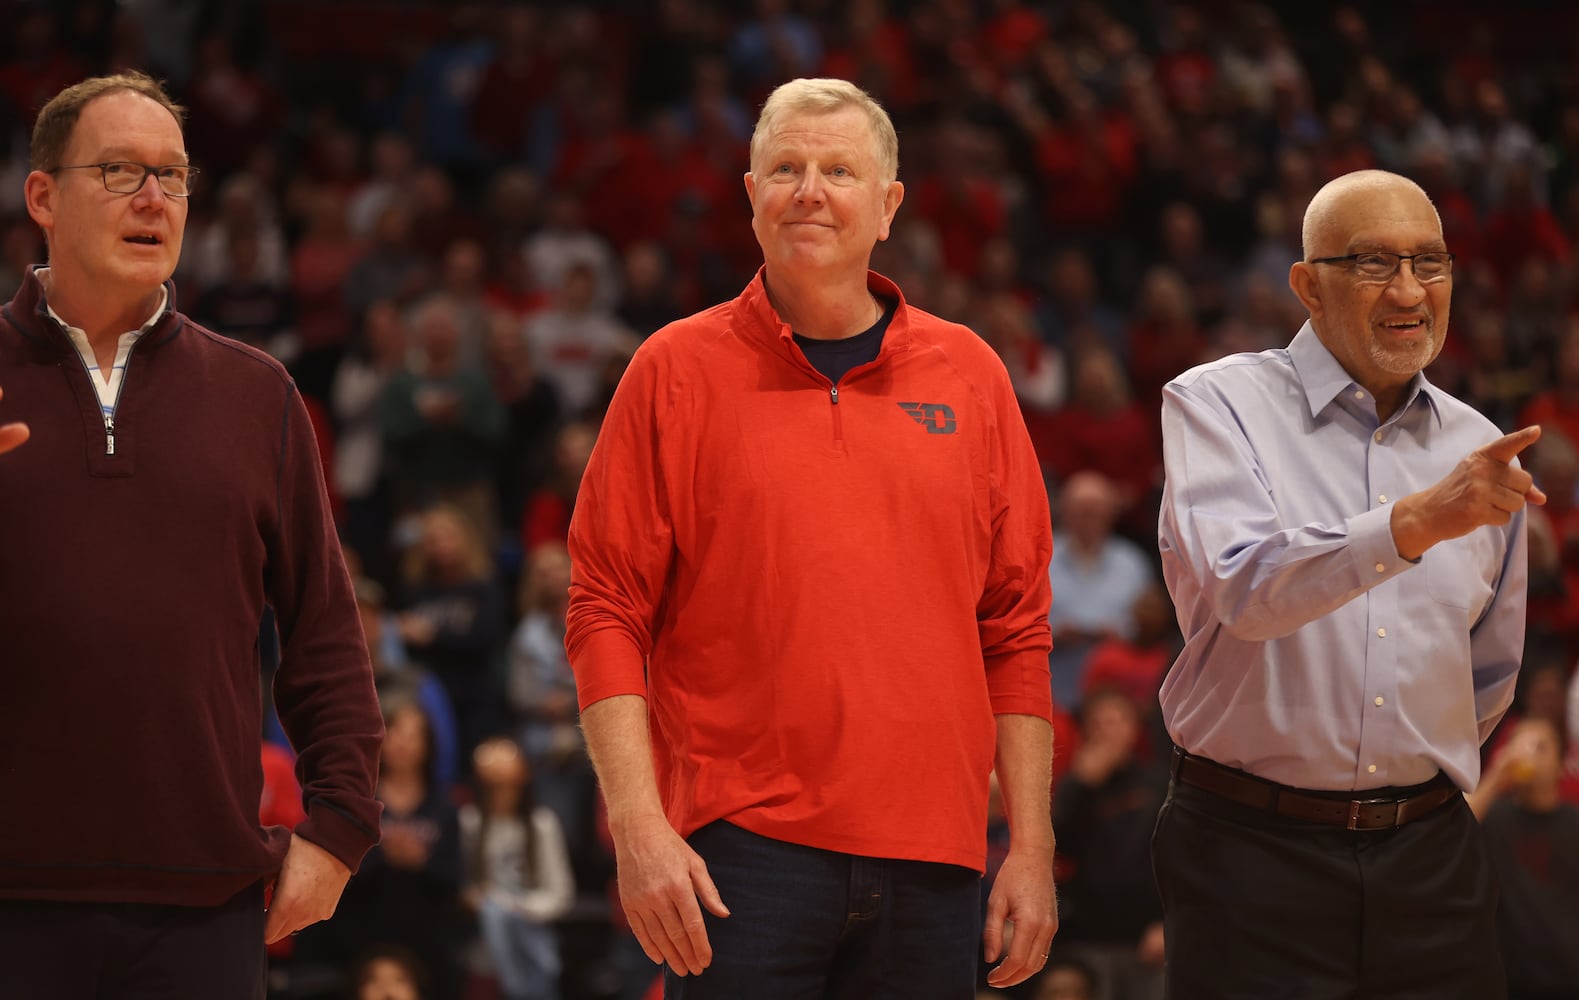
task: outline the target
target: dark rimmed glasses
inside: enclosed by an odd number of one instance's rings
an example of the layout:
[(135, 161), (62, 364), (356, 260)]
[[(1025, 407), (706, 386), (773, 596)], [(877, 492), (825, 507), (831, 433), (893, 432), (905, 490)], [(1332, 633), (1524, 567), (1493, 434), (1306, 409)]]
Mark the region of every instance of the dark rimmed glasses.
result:
[(1313, 264), (1350, 265), (1357, 275), (1366, 280), (1389, 281), (1398, 273), (1402, 261), (1409, 260), (1416, 279), (1422, 282), (1440, 281), (1451, 276), (1453, 267), (1454, 255), (1448, 252), (1434, 251), (1408, 255), (1372, 251), (1332, 257), (1314, 258), (1309, 262)]
[(142, 189), (150, 173), (154, 176), (162, 192), (167, 196), (185, 198), (190, 196), (198, 169), (186, 164), (149, 165), (126, 161), (111, 161), (102, 163), (60, 166), (49, 172), (79, 169), (100, 169), (103, 183), (107, 191), (117, 194), (134, 194)]

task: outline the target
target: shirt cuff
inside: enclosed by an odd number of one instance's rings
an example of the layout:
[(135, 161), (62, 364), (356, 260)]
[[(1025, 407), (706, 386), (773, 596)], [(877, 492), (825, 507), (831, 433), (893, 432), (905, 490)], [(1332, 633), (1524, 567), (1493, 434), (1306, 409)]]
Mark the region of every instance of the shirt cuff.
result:
[(1391, 527), (1391, 505), (1387, 504), (1349, 518), (1347, 524), (1350, 541), (1349, 550), (1360, 580), (1369, 585), (1379, 584), (1419, 564), (1420, 560), (1407, 560), (1398, 553)]

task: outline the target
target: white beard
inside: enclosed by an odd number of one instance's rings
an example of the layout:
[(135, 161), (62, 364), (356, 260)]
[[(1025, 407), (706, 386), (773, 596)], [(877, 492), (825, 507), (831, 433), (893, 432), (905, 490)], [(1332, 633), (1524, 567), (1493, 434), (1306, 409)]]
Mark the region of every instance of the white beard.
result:
[(1425, 337), (1415, 346), (1393, 348), (1385, 346), (1381, 341), (1373, 340), (1369, 345), (1371, 358), (1383, 371), (1398, 375), (1411, 375), (1423, 369), (1433, 358), (1436, 352), (1437, 340), (1435, 329), (1429, 329)]

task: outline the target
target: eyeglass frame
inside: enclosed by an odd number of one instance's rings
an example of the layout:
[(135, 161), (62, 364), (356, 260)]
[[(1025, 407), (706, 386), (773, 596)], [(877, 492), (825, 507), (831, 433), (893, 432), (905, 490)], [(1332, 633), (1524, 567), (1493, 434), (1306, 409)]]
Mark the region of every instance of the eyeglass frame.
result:
[[(187, 198), (191, 196), (195, 179), (200, 172), (199, 168), (191, 165), (178, 163), (155, 165), (144, 164), (133, 161), (118, 160), (99, 163), (58, 166), (47, 172), (52, 174), (62, 170), (83, 169), (99, 169), (101, 173), (101, 182), (107, 192), (119, 195), (135, 195), (143, 189), (149, 177), (153, 176), (162, 193), (168, 197)], [(109, 186), (107, 169), (112, 166), (124, 166), (141, 168), (142, 173), (135, 186), (125, 191), (116, 191)], [(160, 171), (178, 167), (186, 171), (186, 191), (178, 193), (167, 190), (161, 179)]]
[(1447, 268), (1442, 274), (1423, 278), (1415, 274), (1416, 279), (1422, 283), (1438, 281), (1452, 277), (1455, 256), (1452, 252), (1432, 250), (1408, 255), (1384, 251), (1365, 251), (1346, 255), (1309, 259), (1308, 264), (1336, 264), (1343, 263), (1354, 265), (1360, 257), (1374, 257), (1394, 258), (1393, 269), (1385, 276), (1363, 274), (1356, 266), (1355, 271), (1362, 279), (1381, 282), (1389, 282), (1396, 278), (1401, 269), (1403, 261), (1408, 260), (1413, 274), (1415, 259), (1421, 257), (1445, 257), (1447, 261)]

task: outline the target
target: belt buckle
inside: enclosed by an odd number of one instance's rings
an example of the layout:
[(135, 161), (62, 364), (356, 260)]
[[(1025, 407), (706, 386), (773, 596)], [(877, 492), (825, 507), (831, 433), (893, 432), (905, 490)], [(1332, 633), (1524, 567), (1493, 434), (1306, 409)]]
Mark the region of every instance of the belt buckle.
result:
[[(1381, 805), (1391, 805), (1393, 809), (1393, 816), (1387, 827), (1396, 827), (1399, 809), (1402, 800), (1387, 798), (1372, 798), (1359, 800), (1350, 800), (1346, 828), (1352, 832), (1363, 828), (1359, 825), (1359, 817), (1361, 809), (1365, 807)], [(1382, 828), (1379, 824), (1376, 829)], [(1372, 829), (1372, 826), (1364, 829)]]

